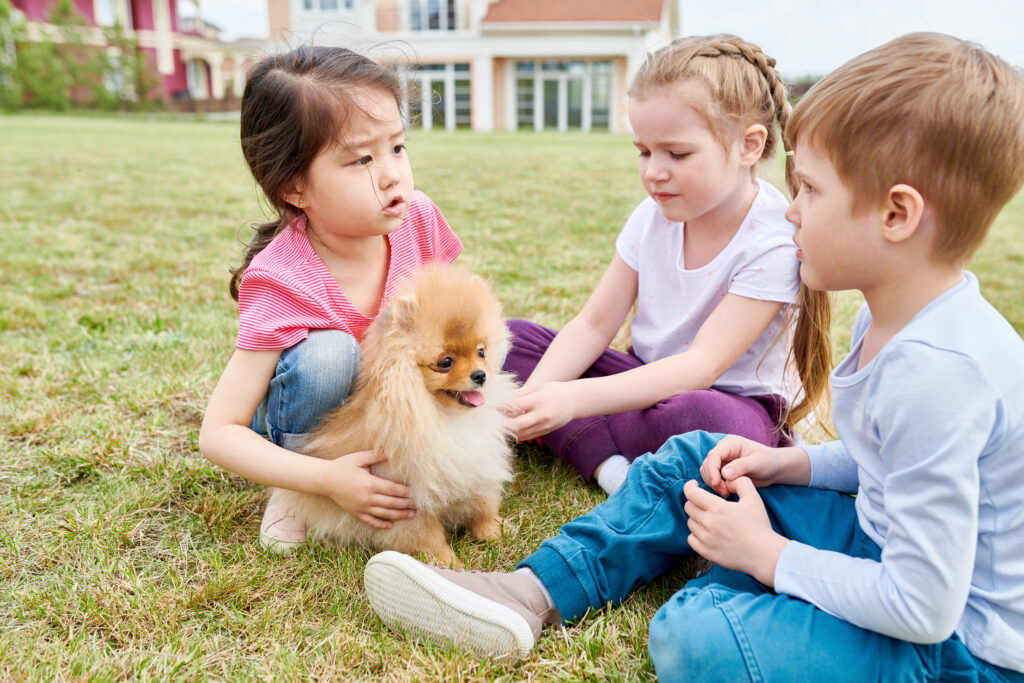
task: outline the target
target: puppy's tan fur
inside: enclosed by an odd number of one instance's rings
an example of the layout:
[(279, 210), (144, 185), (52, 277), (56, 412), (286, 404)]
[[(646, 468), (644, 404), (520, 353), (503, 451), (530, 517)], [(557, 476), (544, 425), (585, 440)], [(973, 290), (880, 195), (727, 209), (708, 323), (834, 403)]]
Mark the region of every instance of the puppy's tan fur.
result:
[[(424, 552), (446, 565), (461, 566), (448, 541), (448, 531), (463, 527), (478, 539), (495, 539), (502, 533), (499, 506), (505, 484), (512, 479), (509, 420), (498, 410), (511, 400), (515, 385), (510, 375), (500, 370), (510, 343), (500, 306), (483, 279), (462, 269), (429, 267), (416, 278), (410, 293), (394, 298), (367, 331), (356, 386), (345, 404), (325, 418), (302, 451), (329, 460), (354, 451), (381, 450), (389, 459), (372, 467), (374, 474), (409, 485), (416, 512), (415, 518), (395, 522), (391, 529), (375, 529), (347, 513), (327, 498), (285, 490), (281, 502), (305, 523), (311, 538), (411, 553)], [(482, 385), (473, 379), (472, 373), (482, 371), (487, 375)], [(482, 400), (483, 405), (467, 405)]]

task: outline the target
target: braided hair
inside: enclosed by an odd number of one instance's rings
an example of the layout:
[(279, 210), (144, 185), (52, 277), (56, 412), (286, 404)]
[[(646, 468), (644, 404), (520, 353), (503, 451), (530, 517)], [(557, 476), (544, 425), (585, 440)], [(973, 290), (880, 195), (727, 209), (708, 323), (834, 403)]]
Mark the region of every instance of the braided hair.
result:
[[(791, 196), (795, 196), (798, 186), (794, 172), (794, 159), (784, 133), (792, 112), (784, 81), (775, 68), (776, 60), (763, 52), (757, 45), (731, 34), (679, 38), (665, 47), (648, 55), (631, 83), (628, 94), (639, 99), (656, 90), (675, 87), (697, 80), (709, 89), (711, 97), (686, 102), (703, 116), (717, 141), (726, 149), (735, 137), (752, 125), (761, 124), (767, 132), (761, 160), (774, 159), (780, 142), (785, 152), (785, 180)], [(799, 402), (789, 407), (780, 427), (790, 431), (812, 412), (816, 415), (827, 433), (828, 428), (824, 421), (830, 410), (828, 384), (832, 365), (831, 322), (831, 299), (827, 292), (813, 291), (801, 283), (796, 309), (799, 313), (790, 350), (790, 361), (796, 369), (802, 386)]]

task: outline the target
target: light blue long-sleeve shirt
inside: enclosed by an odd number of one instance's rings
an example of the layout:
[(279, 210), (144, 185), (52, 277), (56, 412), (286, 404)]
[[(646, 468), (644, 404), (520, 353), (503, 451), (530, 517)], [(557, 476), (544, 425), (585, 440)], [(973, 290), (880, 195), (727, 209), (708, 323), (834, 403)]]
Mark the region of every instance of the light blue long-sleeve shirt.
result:
[(863, 369), (857, 369), (862, 339), (872, 317), (866, 306), (861, 309), (853, 328), (851, 353), (832, 373), (833, 417), (840, 441), (806, 447), (812, 466), (811, 486), (857, 493), (856, 506), (860, 526), (882, 549), (880, 562), (860, 559), (790, 541), (778, 561), (774, 589), (803, 599), (855, 625), (911, 642), (940, 642), (956, 632), (975, 656), (1012, 670), (1024, 671), (1024, 341), (981, 295), (976, 278), (966, 271), (964, 280), (925, 306)]

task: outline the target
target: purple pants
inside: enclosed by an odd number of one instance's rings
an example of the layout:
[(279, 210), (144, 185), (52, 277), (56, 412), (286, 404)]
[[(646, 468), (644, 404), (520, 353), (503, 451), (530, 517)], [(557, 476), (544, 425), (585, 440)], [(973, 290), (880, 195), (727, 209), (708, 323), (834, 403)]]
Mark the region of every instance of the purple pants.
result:
[[(542, 437), (544, 443), (562, 459), (574, 466), (587, 481), (592, 480), (594, 469), (611, 455), (619, 454), (632, 461), (646, 453), (656, 451), (670, 436), (695, 430), (740, 435), (770, 446), (789, 445), (789, 439), (776, 428), (785, 405), (784, 399), (776, 395), (749, 397), (736, 395), (713, 389), (704, 389), (670, 397), (646, 409), (574, 420)], [(504, 364), (505, 370), (516, 375), (520, 383), (527, 380), (557, 333), (553, 330), (529, 321), (513, 319), (507, 322), (512, 335), (512, 345)], [(644, 365), (634, 354), (608, 349), (583, 373), (582, 377), (600, 377), (619, 373)]]

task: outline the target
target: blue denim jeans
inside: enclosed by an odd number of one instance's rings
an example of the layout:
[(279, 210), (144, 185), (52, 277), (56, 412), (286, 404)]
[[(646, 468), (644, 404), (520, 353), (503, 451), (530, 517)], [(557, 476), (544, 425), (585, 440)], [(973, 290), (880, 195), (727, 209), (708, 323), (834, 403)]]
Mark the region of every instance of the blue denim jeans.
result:
[[(1024, 676), (974, 658), (956, 635), (941, 643), (928, 645), (910, 643), (862, 629), (826, 613), (804, 601), (776, 594), (745, 573), (716, 567), (688, 583), (657, 611), (650, 625), (649, 652), (661, 681), (876, 681), (1024, 681)], [(694, 555), (686, 543), (688, 532), (682, 487), (691, 478), (700, 482), (699, 467), (709, 449), (722, 437), (701, 431), (672, 437), (658, 451), (635, 460), (622, 487), (594, 510), (568, 524), (520, 564), (531, 568), (547, 588), (566, 623), (582, 616), (587, 610), (621, 602), (628, 593), (673, 567), (682, 557)], [(774, 528), (784, 536), (820, 548), (878, 561), (881, 550), (862, 532), (857, 521), (853, 497), (833, 491), (789, 486), (774, 486), (759, 490)]]
[(353, 387), (359, 365), (360, 347), (352, 335), (336, 330), (311, 330), (306, 339), (282, 352), (266, 395), (258, 408), (250, 427), (283, 448), (295, 450), (325, 414), (342, 405)]

